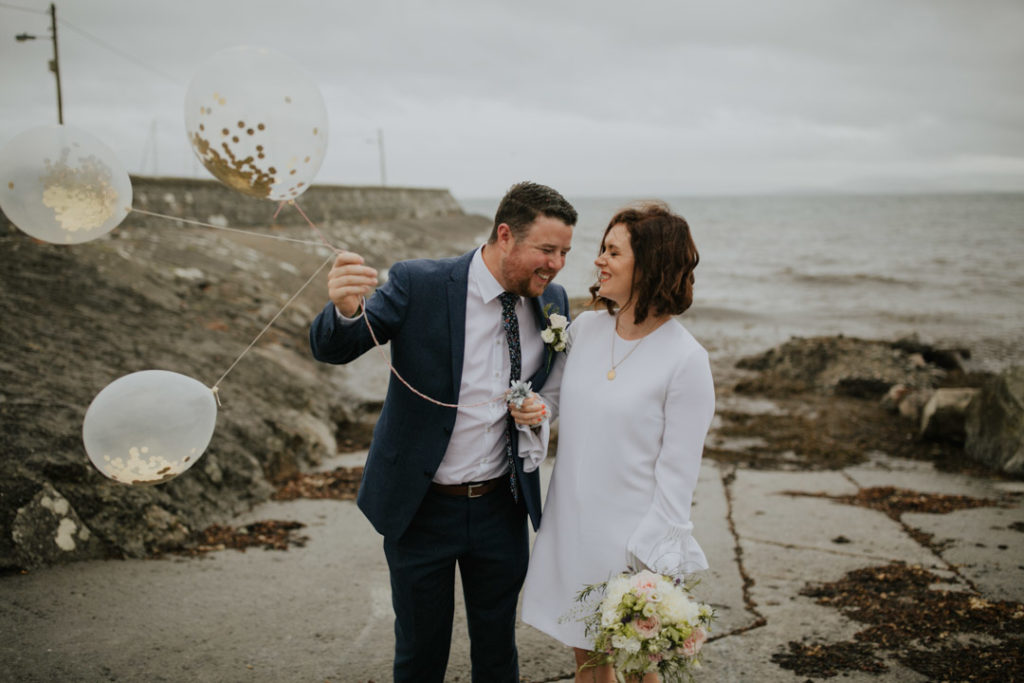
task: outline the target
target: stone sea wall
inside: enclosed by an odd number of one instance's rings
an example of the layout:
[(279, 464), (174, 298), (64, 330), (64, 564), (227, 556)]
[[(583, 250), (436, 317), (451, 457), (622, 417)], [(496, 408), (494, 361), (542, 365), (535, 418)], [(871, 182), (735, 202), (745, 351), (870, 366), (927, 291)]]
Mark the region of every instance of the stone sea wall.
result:
[[(462, 209), (446, 189), (388, 187), (381, 186), (313, 185), (296, 200), (308, 217), (319, 225), (328, 225), (340, 221), (354, 222), (430, 218), (462, 213)], [(226, 188), (217, 180), (132, 176), (133, 204), (137, 208), (167, 215), (180, 216), (212, 223), (234, 226), (257, 226), (270, 224), (277, 205), (271, 201), (247, 197)], [(286, 206), (279, 214), (276, 222), (283, 224), (298, 224), (304, 222), (298, 211)], [(145, 225), (144, 220), (161, 220), (135, 216), (132, 223)]]
[[(257, 227), (273, 224), (296, 225), (304, 223), (300, 213), (291, 207), (284, 207), (274, 222), (273, 216), (277, 208), (275, 202), (245, 196), (226, 187), (215, 179), (132, 176), (133, 206), (137, 209), (225, 226), (240, 227)], [(462, 214), (462, 209), (447, 189), (373, 186), (313, 185), (296, 200), (309, 219), (322, 226), (345, 222), (381, 221), (434, 218)], [(155, 227), (166, 224), (166, 219), (136, 213), (128, 218), (133, 226)], [(0, 212), (0, 228), (6, 228), (9, 220)]]

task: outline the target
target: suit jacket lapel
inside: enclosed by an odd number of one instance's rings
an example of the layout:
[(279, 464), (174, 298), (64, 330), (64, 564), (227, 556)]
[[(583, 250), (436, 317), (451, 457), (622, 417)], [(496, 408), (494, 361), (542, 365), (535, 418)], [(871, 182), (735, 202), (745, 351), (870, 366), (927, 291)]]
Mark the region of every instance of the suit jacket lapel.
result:
[(469, 267), (476, 250), (473, 250), (456, 261), (447, 283), (449, 334), (451, 342), (451, 367), (454, 397), (452, 403), (458, 403), (465, 348), (466, 305)]
[[(543, 350), (542, 361), (538, 370), (529, 378), (535, 391), (539, 391), (546, 379), (550, 369), (548, 361), (551, 350), (545, 343)], [(543, 293), (541, 296), (529, 299), (537, 327), (537, 335), (547, 327), (548, 321), (544, 314), (543, 309), (547, 302), (544, 301)], [(560, 313), (565, 315), (565, 312), (552, 309), (551, 313)], [(557, 301), (552, 302), (557, 305)]]

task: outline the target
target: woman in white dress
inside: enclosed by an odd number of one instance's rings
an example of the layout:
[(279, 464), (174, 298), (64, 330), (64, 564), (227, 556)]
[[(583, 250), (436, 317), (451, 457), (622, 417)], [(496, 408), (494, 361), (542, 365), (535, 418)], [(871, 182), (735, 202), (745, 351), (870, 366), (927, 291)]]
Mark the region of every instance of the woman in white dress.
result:
[(602, 582), (632, 566), (675, 575), (707, 569), (706, 557), (692, 534), (690, 507), (699, 472), (704, 440), (713, 416), (715, 396), (707, 352), (675, 318), (692, 303), (693, 270), (699, 259), (686, 222), (659, 202), (622, 210), (608, 224), (597, 260), (598, 282), (591, 290), (593, 302), (607, 309), (583, 312), (568, 328), (569, 345), (559, 391), (555, 389), (511, 412), (520, 425), (532, 425), (558, 413), (560, 421), (557, 457), (524, 588), (522, 620), (575, 649), (578, 681), (614, 681), (611, 666), (584, 667), (592, 657), (575, 595), (586, 585)]

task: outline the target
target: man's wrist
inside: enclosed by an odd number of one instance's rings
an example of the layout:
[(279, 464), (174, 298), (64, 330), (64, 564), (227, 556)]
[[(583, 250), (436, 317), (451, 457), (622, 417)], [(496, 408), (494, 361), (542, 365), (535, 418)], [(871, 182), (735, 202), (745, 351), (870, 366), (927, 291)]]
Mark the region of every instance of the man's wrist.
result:
[(353, 320), (359, 318), (362, 314), (362, 306), (357, 306), (356, 310), (350, 315), (346, 315), (335, 303), (334, 309), (335, 308), (336, 315), (339, 319), (346, 320)]

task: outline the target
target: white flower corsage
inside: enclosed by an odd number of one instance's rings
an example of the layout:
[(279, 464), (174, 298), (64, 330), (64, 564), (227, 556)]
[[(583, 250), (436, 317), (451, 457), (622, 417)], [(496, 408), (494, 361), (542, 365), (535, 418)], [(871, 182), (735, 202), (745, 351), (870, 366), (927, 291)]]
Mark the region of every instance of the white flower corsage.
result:
[(541, 332), (541, 339), (547, 347), (547, 369), (549, 370), (554, 353), (566, 351), (566, 332), (568, 324), (568, 318), (556, 312), (552, 313), (553, 303), (549, 303), (543, 308), (543, 313), (548, 323), (548, 327)]

